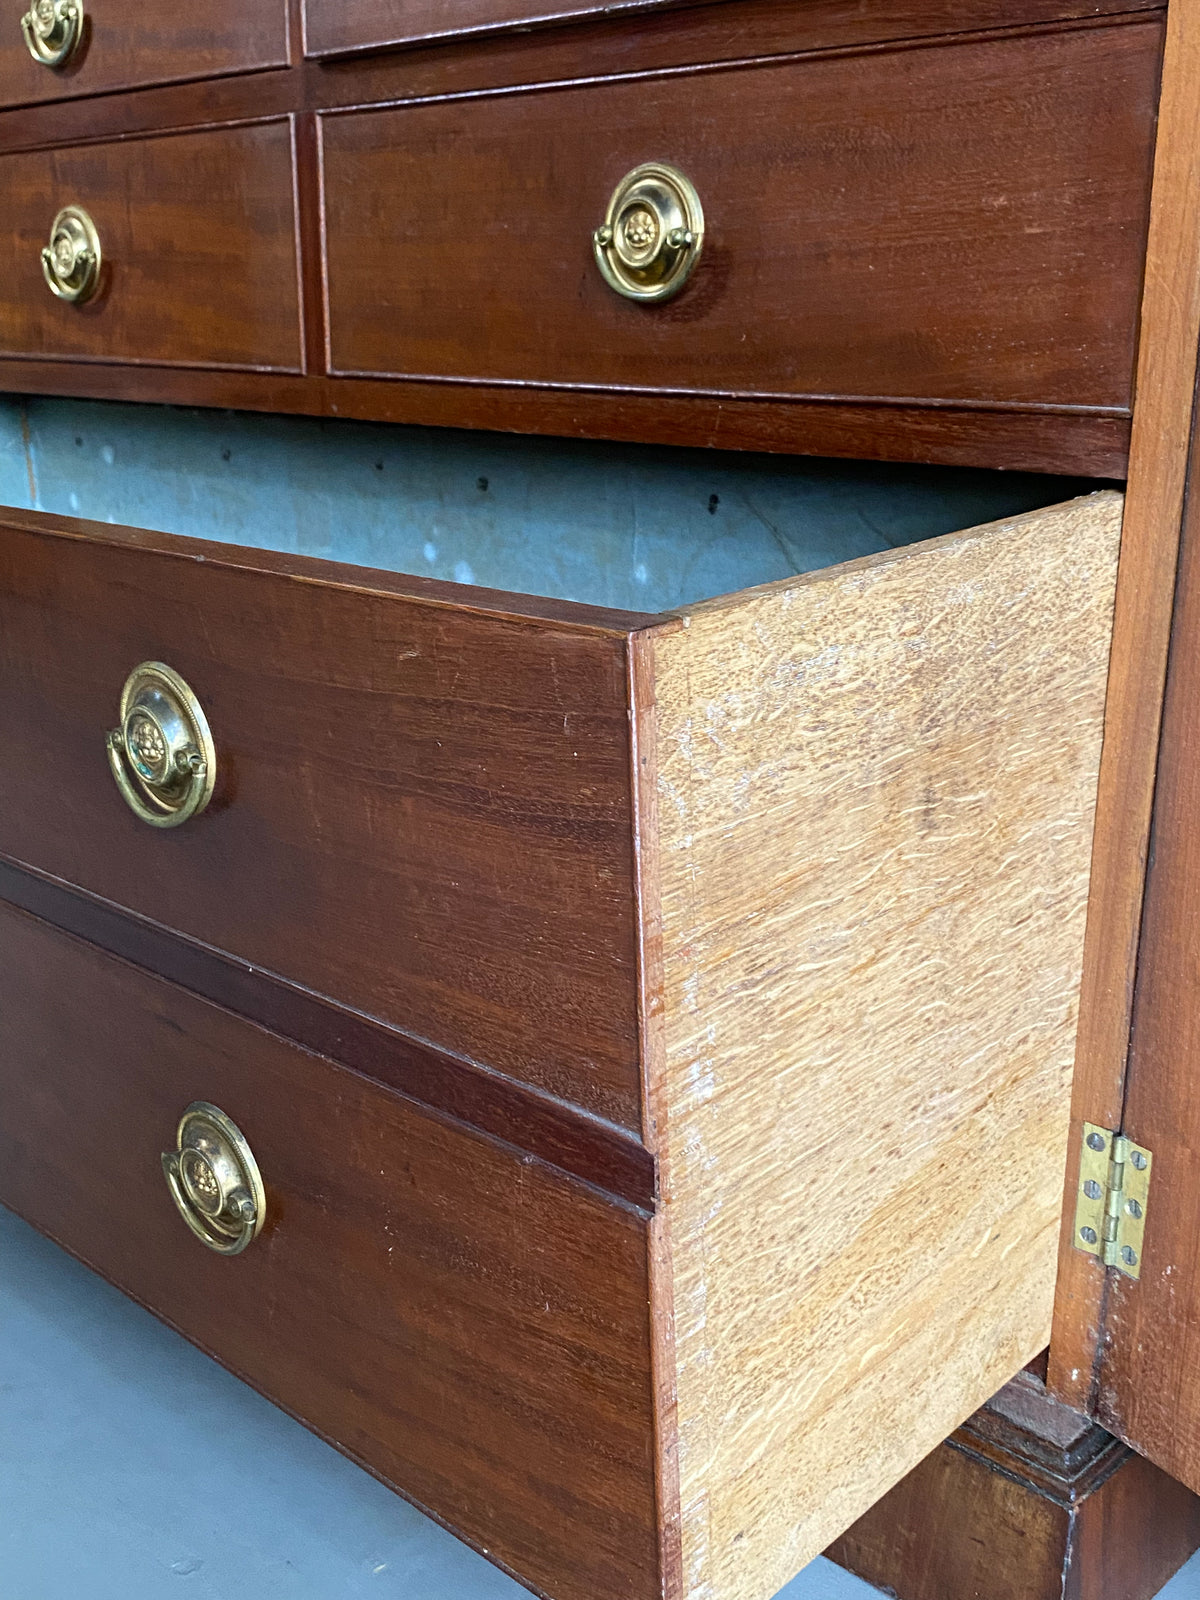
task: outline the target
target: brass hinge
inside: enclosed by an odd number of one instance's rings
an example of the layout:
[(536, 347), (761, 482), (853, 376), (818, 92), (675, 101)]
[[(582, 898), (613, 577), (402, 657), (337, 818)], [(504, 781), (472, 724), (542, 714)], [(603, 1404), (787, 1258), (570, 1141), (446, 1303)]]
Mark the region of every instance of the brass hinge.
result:
[(1105, 1128), (1085, 1122), (1083, 1129), (1074, 1240), (1075, 1247), (1101, 1259), (1105, 1264), (1136, 1280), (1140, 1275), (1152, 1156), (1150, 1151)]

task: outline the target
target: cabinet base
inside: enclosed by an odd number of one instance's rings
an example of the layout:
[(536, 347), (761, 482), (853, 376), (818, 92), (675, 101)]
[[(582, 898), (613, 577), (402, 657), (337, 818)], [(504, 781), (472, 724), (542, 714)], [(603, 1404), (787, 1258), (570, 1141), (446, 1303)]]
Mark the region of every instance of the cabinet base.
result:
[(828, 1558), (901, 1600), (1149, 1600), (1200, 1545), (1200, 1499), (1087, 1418), (1049, 1398), (1037, 1377), (1023, 1372), (942, 1444), (827, 1550)]

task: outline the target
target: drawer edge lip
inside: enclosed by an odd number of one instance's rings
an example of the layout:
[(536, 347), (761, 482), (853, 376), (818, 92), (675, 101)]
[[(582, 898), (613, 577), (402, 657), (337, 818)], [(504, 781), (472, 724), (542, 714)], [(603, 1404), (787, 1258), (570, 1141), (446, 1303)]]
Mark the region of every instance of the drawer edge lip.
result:
[(1131, 420), (1133, 407), (1127, 402), (1108, 404), (976, 397), (888, 395), (874, 393), (724, 389), (718, 386), (702, 387), (641, 386), (578, 380), (482, 376), (342, 368), (330, 364), (326, 373), (331, 380), (473, 387), (494, 390), (512, 390), (672, 400), (698, 400), (737, 403), (761, 403), (776, 406), (792, 405), (1021, 414)]
[[(314, 45), (309, 37), (306, 4), (303, 62), (315, 66), (342, 66), (431, 50), (440, 50), (510, 39), (516, 36), (634, 23), (676, 11), (716, 4), (718, 0), (611, 0), (605, 5), (592, 0), (545, 0), (545, 8), (536, 14), (516, 19), (485, 22), (457, 28), (393, 34), (361, 42)], [(953, 42), (963, 37), (1059, 30), (1079, 25), (1125, 24), (1165, 12), (1167, 0), (1116, 0), (1102, 10), (1063, 2), (1053, 13), (1012, 22), (968, 22), (960, 26), (935, 26), (913, 33), (881, 33), (839, 43), (810, 45), (797, 44), (746, 60), (769, 61), (780, 55), (804, 58), (835, 53), (856, 54), (874, 50)], [(703, 67), (721, 67), (729, 58), (718, 55), (699, 64)]]
[(587, 1186), (605, 1200), (647, 1219), (658, 1207), (657, 1163), (654, 1154), (630, 1130), (469, 1059), (450, 1053), (166, 927), (0, 852), (0, 901), (241, 1019), (419, 1105), (425, 1111), (540, 1162)]
[(277, 377), (303, 378), (306, 374), (302, 352), (298, 353), (296, 362), (290, 365), (258, 362), (230, 362), (138, 357), (45, 352), (31, 354), (14, 351), (0, 351), (0, 362), (39, 363), (73, 368), (98, 366), (113, 367), (141, 372), (146, 369), (188, 372), (192, 371), (218, 374), (259, 375), (266, 378)]
[(474, 385), (337, 378), (314, 373), (298, 376), (148, 366), (132, 370), (118, 365), (61, 363), (0, 356), (0, 389), (9, 394), (234, 409), (344, 419), (708, 449), (993, 468), (1119, 479), (1127, 475), (1131, 419), (1123, 415), (1035, 413), (948, 408), (821, 404), (797, 399), (782, 406), (747, 398), (735, 404), (707, 398), (657, 397)]
[(557, 628), (623, 642), (636, 633), (670, 618), (671, 613), (634, 612), (455, 582), (304, 555), (94, 521), (64, 514), (0, 505), (0, 537), (9, 532), (137, 551), (150, 555), (202, 563), (209, 567), (251, 572), (432, 607), (449, 608), (493, 621)]
[(104, 101), (115, 96), (137, 95), (147, 91), (181, 88), (245, 77), (264, 72), (274, 72), (290, 68), (285, 43), (272, 59), (213, 68), (182, 71), (163, 77), (153, 77), (122, 85), (109, 85), (95, 88), (87, 87), (54, 95), (0, 101), (0, 113), (33, 111), (85, 101), (91, 103)]

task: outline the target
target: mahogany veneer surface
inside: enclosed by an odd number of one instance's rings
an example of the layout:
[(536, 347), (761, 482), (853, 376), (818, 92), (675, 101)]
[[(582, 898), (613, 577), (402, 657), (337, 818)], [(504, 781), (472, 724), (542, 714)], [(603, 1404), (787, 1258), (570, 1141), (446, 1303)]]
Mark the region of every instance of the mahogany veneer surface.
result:
[[(291, 120), (285, 117), (269, 122), (43, 152), (0, 155), (0, 189), (4, 202), (0, 239), (0, 345), (8, 352), (45, 358), (298, 371), (303, 363)], [(98, 230), (104, 263), (100, 292), (85, 304), (70, 304), (55, 298), (44, 281), (40, 254), (60, 206), (83, 203)]]
[(451, 9), (432, 0), (356, 0), (309, 0), (305, 8), (305, 53), (320, 56), (388, 45), (603, 15), (659, 10), (684, 4), (687, 0), (610, 0), (606, 5), (587, 0), (499, 0), (461, 0)]
[[(781, 64), (322, 118), (330, 359), (333, 372), (667, 392), (948, 400), (1015, 406), (1126, 407), (1130, 396), (1160, 42), (1158, 23)], [(686, 290), (665, 306), (641, 306), (612, 293), (593, 264), (590, 240), (614, 186), (648, 154), (674, 162), (696, 186), (706, 209), (705, 255)]]
[[(459, 0), (451, 12), (431, 0), (305, 0), (305, 48), (308, 55), (318, 57), (568, 21), (620, 18), (627, 28), (637, 15), (679, 11), (688, 0), (610, 0), (606, 5), (590, 0)], [(1087, 17), (1152, 8), (1158, 0), (1103, 0), (1082, 4), (1075, 0), (976, 0), (968, 8), (954, 0), (906, 0), (888, 5), (886, 11), (841, 0), (812, 0), (804, 7), (804, 24), (811, 46), (822, 47), (914, 37), (969, 28), (1006, 27), (1051, 19)], [(738, 28), (752, 9), (745, 0), (721, 0), (730, 7), (730, 22)], [(666, 27), (687, 27), (687, 20), (669, 17)]]
[(84, 40), (67, 65), (54, 70), (32, 59), (17, 23), (23, 5), (8, 6), (0, 30), (0, 106), (49, 101), (287, 64), (288, 56), (287, 0), (189, 0), (186, 5), (149, 6), (142, 0), (85, 0)]
[[(0, 1197), (296, 1415), (531, 1582), (566, 1600), (649, 1593), (656, 1553), (645, 1220), (511, 1149), (426, 1113), (403, 1098), (3, 906), (0, 913)], [(244, 1256), (222, 1259), (199, 1246), (184, 1229), (162, 1180), (159, 1152), (172, 1148), (180, 1112), (197, 1097), (215, 1100), (241, 1127), (265, 1174), (268, 1224)]]
[[(548, 618), (502, 613), (479, 591), (416, 581), (160, 536), (107, 533), (34, 515), (0, 535), (0, 746), (25, 755), (0, 764), (0, 850), (236, 955), (640, 1132), (635, 899), (626, 640), (618, 615), (547, 602)], [(117, 798), (103, 744), (127, 673), (145, 659), (167, 659), (202, 698), (219, 747), (218, 792), (198, 824), (153, 837)]]
[[(0, 151), (31, 151), (41, 205), (12, 238), (14, 301), (0, 327), (0, 382), (8, 388), (702, 445), (1121, 475), (1125, 468), (1162, 30), (1160, 9), (1033, 0), (1001, 12), (992, 0), (845, 7), (836, 1), (726, 0), (620, 14), (476, 36), (482, 12), (439, 44), (0, 111)], [(104, 304), (76, 309), (49, 300), (37, 258), (59, 203), (90, 204), (86, 180), (68, 197), (60, 180), (77, 173), (64, 146), (270, 116), (296, 116), (295, 191), (305, 353), (248, 352), (250, 314), (277, 328), (292, 321), (291, 291), (264, 196), (238, 170), (229, 201), (243, 216), (198, 245), (178, 172), (138, 169), (138, 206), (101, 231), (112, 273)], [(669, 305), (634, 307), (605, 287), (591, 258), (591, 233), (622, 173), (650, 157), (675, 162), (699, 184), (708, 220), (706, 251), (691, 284)], [(205, 293), (211, 255), (241, 231), (253, 236), (261, 281), (281, 297), (251, 313), (239, 284), (216, 328)], [(391, 43), (425, 24), (382, 10), (374, 15)], [(97, 155), (78, 175), (96, 174), (101, 210), (114, 157)], [(171, 212), (170, 240), (140, 213)], [(363, 17), (350, 6), (336, 15), (352, 35)], [(152, 276), (165, 307), (140, 292)], [(143, 320), (169, 338), (139, 338)]]

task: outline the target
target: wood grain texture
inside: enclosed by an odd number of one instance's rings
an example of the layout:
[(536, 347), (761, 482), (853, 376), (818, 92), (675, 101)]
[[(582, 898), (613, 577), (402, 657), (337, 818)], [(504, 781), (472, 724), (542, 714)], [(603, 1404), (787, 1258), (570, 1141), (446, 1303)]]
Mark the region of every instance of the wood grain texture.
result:
[[(134, 140), (45, 153), (0, 155), (0, 189), (6, 202), (0, 236), (0, 348), (5, 354), (85, 361), (113, 361), (300, 371), (303, 363), (290, 118), (256, 125)], [(43, 279), (40, 254), (59, 208), (68, 204), (84, 205), (96, 225), (105, 261), (100, 291), (86, 304), (70, 305), (54, 297)]]
[(507, 27), (525, 27), (580, 20), (598, 16), (624, 15), (677, 7), (689, 0), (606, 0), (606, 4), (582, 0), (522, 0), (459, 0), (451, 13), (435, 0), (393, 0), (383, 5), (374, 0), (309, 0), (304, 7), (306, 53), (317, 57), (394, 44), (465, 36)]
[[(747, 398), (883, 399), (1021, 408), (1124, 409), (1130, 401), (1161, 41), (1159, 21), (855, 56), (328, 116), (322, 119), (330, 364), (334, 373)], [(592, 260), (591, 235), (617, 182), (652, 151), (682, 168), (706, 207), (705, 253), (688, 287), (670, 304), (646, 308), (612, 293)], [(395, 205), (396, 194), (421, 194), (416, 210)]]
[(1052, 1296), (1090, 845), (1121, 503), (1112, 492), (692, 609), (677, 632), (654, 639), (663, 1009), (653, 1108), (659, 1148), (670, 1283), (662, 1293), (673, 1302), (682, 1564), (668, 1593), (694, 1600), (765, 1600), (1046, 1343)]
[[(487, 592), (28, 514), (0, 524), (0, 746), (0, 851), (243, 960), (637, 1132), (641, 1124), (626, 642), (611, 613), (505, 595), (492, 613)], [(126, 674), (144, 659), (167, 660), (205, 704), (218, 750), (218, 789), (209, 810), (171, 833), (147, 828), (124, 805), (108, 771), (104, 742)]]
[(656, 1170), (653, 1156), (635, 1135), (531, 1086), (435, 1047), (226, 955), (56, 879), (0, 856), (0, 899), (291, 1040), (406, 1094), (409, 1098), (513, 1145), (607, 1193), (612, 1198), (650, 1213), (656, 1203)]
[[(571, 22), (573, 29), (548, 31), (544, 42), (552, 47), (561, 41), (592, 56), (592, 40), (635, 31), (648, 39), (670, 32), (685, 36), (698, 28), (723, 29), (762, 46), (770, 44), (772, 34), (759, 26), (764, 9), (753, 0), (735, 0), (726, 16), (710, 19), (686, 0), (507, 0), (460, 0), (451, 14), (431, 0), (305, 0), (306, 53), (315, 56), (343, 54), (358, 50), (471, 37), (473, 46), (479, 33)], [(991, 0), (906, 0), (893, 4), (848, 4), (843, 0), (808, 0), (801, 17), (792, 19), (791, 28), (801, 27), (806, 49), (846, 48), (890, 40), (1017, 26), (1153, 8), (1160, 0)], [(580, 35), (578, 25), (594, 19), (599, 25)]]
[(1155, 1155), (1139, 1282), (1111, 1273), (1106, 1288), (1096, 1404), (1097, 1418), (1193, 1489), (1200, 1489), (1200, 1402), (1195, 1377), (1200, 1356), (1200, 1150), (1200, 1095), (1196, 1067), (1200, 1044), (1197, 979), (1200, 968), (1197, 909), (1200, 899), (1200, 612), (1200, 441), (1193, 445), (1163, 722), (1122, 1128)]
[(52, 70), (34, 61), (27, 49), (17, 20), (23, 7), (9, 6), (0, 32), (0, 105), (49, 102), (131, 88), (285, 65), (288, 60), (287, 0), (190, 0), (186, 7), (152, 7), (135, 0), (90, 0), (85, 6), (84, 43), (64, 69)]
[(973, 32), (985, 36), (1084, 26), (1110, 26), (1113, 20), (1162, 15), (1162, 0), (1095, 0), (1082, 6), (1069, 0), (976, 0), (957, 6), (950, 0), (847, 4), (842, 0), (808, 0), (802, 9), (789, 0), (705, 0), (702, 4), (621, 14), (605, 20), (471, 38), (461, 43), (343, 60), (301, 61), (289, 68), (146, 88), (138, 92), (0, 109), (0, 148), (46, 148), (126, 134), (371, 104), (394, 104), (531, 85), (607, 80), (644, 72), (705, 70), (719, 64), (821, 55), (833, 50), (870, 54)]
[(902, 1600), (1150, 1600), (1200, 1543), (1200, 1499), (1076, 1412), (1075, 1436), (1063, 1441), (1015, 1424), (989, 1407), (971, 1417), (826, 1552), (831, 1559)]
[[(1189, 454), (1200, 327), (1200, 96), (1200, 5), (1194, 0), (1173, 0), (1169, 15), (1142, 318), (1135, 411), (1100, 781), (1072, 1116), (1076, 1130), (1085, 1121), (1120, 1127), (1169, 638)], [(1091, 1406), (1103, 1329), (1104, 1274), (1092, 1258), (1073, 1248), (1072, 1223), (1078, 1172), (1078, 1142), (1073, 1138), (1068, 1170), (1049, 1384), (1063, 1399), (1084, 1409)]]
[[(982, 346), (961, 352), (960, 389), (940, 398), (919, 386), (962, 334), (977, 341), (980, 331), (962, 309), (968, 304), (996, 304), (1015, 294), (1027, 321), (1029, 304), (1049, 307), (1060, 294), (1039, 270), (1035, 295), (1006, 281), (1014, 259), (1039, 267), (1037, 236), (998, 226), (1003, 203), (978, 219), (980, 236), (995, 232), (996, 254), (980, 257), (980, 274), (933, 318), (922, 311), (952, 262), (970, 276), (957, 245), (896, 301), (902, 317), (916, 317), (908, 347), (877, 351), (897, 381), (887, 393), (839, 395), (795, 399), (795, 373), (785, 373), (783, 389), (753, 377), (751, 392), (790, 398), (751, 398), (730, 386), (722, 365), (735, 364), (742, 333), (763, 318), (738, 319), (736, 298), (709, 309), (703, 320), (718, 346), (709, 350), (699, 396), (661, 390), (662, 372), (654, 392), (599, 391), (571, 378), (565, 387), (530, 385), (460, 383), (435, 370), (423, 380), (329, 378), (270, 357), (267, 372), (242, 370), (237, 349), (229, 366), (174, 278), (175, 246), (152, 269), (171, 277), (172, 292), (149, 316), (150, 326), (174, 318), (178, 333), (146, 350), (142, 307), (123, 321), (110, 307), (91, 313), (112, 335), (105, 343), (61, 349), (62, 334), (93, 326), (85, 316), (57, 320), (51, 304), (45, 343), (17, 356), (0, 346), (0, 384), (16, 392), (81, 394), (447, 425), (697, 445), (1120, 476), (1126, 467), (1133, 319), (1145, 216), (1127, 232), (1119, 226), (1090, 235), (1102, 207), (1083, 205), (1065, 256), (1067, 277), (1127, 255), (1137, 258), (1133, 273), (1098, 272), (1062, 297), (1063, 321), (1022, 354), (1020, 326), (1003, 330), (1008, 357)], [(324, 343), (320, 252), (316, 229), (318, 173), (308, 118), (319, 109), (429, 100), (447, 113), (455, 96), (586, 78), (596, 95), (638, 95), (627, 79), (659, 75), (642, 97), (679, 117), (679, 133), (708, 118), (701, 138), (732, 146), (703, 108), (722, 93), (711, 68), (742, 61), (745, 72), (807, 69), (864, 84), (880, 77), (898, 83), (922, 54), (954, 55), (953, 38), (972, 38), (970, 49), (1004, 48), (1052, 57), (1068, 35), (1158, 31), (1159, 11), (1102, 0), (1082, 17), (1076, 0), (1026, 0), (1005, 9), (988, 0), (954, 8), (945, 0), (909, 0), (899, 6), (819, 0), (799, 8), (785, 0), (736, 0), (464, 40), (460, 43), (324, 64), (309, 62), (247, 74), (0, 110), (0, 151), (46, 151), (36, 170), (48, 170), (66, 146), (293, 113), (298, 117), (297, 170), (305, 300), (303, 319), (310, 368), (316, 369)], [(970, 213), (1008, 136), (986, 134), (983, 100), (967, 119), (968, 134), (979, 141), (980, 171), (958, 190), (941, 182), (935, 162), (927, 194), (926, 171), (902, 142), (892, 148), (896, 172), (882, 180), (880, 215), (890, 215), (898, 184), (920, 197), (933, 235), (962, 228), (972, 254)], [(849, 198), (889, 159), (869, 118), (840, 153), (820, 139), (836, 131), (837, 119), (823, 103), (803, 149), (784, 149), (781, 159), (790, 172), (824, 166), (850, 180)], [(1111, 217), (1122, 217), (1124, 201), (1108, 193), (1128, 179), (1139, 143), (1149, 145), (1144, 126), (1129, 142), (1119, 136), (1123, 118), (1145, 124), (1144, 107), (1127, 100), (1119, 117), (1106, 104), (1095, 137), (1083, 141), (1081, 179), (1099, 186)], [(1049, 140), (1037, 159), (1069, 163), (1079, 102), (1098, 99), (1098, 82), (1085, 74), (1053, 91), (1053, 109), (1035, 92), (1008, 106), (1010, 130), (1030, 118)], [(879, 294), (880, 260), (822, 251), (819, 237), (800, 239), (818, 281), (839, 277), (832, 319), (841, 301)], [(1028, 410), (1004, 410), (1014, 402), (971, 380), (975, 369), (998, 361), (1017, 379), (1024, 363), (1032, 391), (1045, 387)], [(750, 267), (752, 279), (780, 260), (779, 240), (804, 217), (843, 230), (839, 208), (813, 219), (808, 194), (797, 213), (787, 212)], [(1124, 399), (1089, 410), (1084, 387), (1054, 410), (1075, 380), (1121, 368)], [(921, 240), (902, 221), (915, 213), (913, 200), (885, 231), (889, 261), (919, 265)], [(1089, 326), (1084, 344), (1064, 346), (1065, 366), (1046, 368), (1044, 351), (1081, 317)], [(636, 348), (650, 322), (610, 299), (619, 337)], [(722, 184), (734, 184), (740, 233), (761, 226), (760, 206), (748, 212), (724, 147)], [(937, 144), (940, 109), (913, 133), (913, 146), (929, 154)], [(1115, 156), (1096, 177), (1089, 150), (1112, 137)], [(586, 242), (595, 221), (590, 200), (581, 219), (579, 267), (588, 270)], [(1054, 208), (1044, 239), (1062, 243), (1061, 221), (1076, 201)], [(840, 352), (812, 344), (805, 359), (822, 359), (841, 377)], [(1123, 73), (1105, 62), (1109, 95), (1123, 96)], [(785, 344), (810, 322), (808, 301), (785, 332)], [(46, 222), (40, 212), (30, 235), (38, 249)], [(659, 145), (664, 124), (651, 120), (644, 131)], [(36, 282), (27, 286), (36, 309), (46, 291)], [(998, 200), (1021, 189), (1007, 175)], [(945, 189), (950, 211), (937, 211), (939, 184)], [(678, 323), (683, 303), (659, 310)], [(812, 373), (801, 373), (800, 389), (811, 396)], [(22, 254), (23, 269), (38, 268), (35, 255)], [(793, 298), (798, 290), (789, 270), (784, 287)], [(1131, 300), (1125, 316), (1115, 302), (1123, 293)], [(473, 208), (492, 202), (485, 193), (472, 199)], [(961, 139), (948, 153), (961, 162)], [(865, 105), (870, 100), (856, 89), (851, 99)], [(243, 320), (233, 303), (227, 321)], [(125, 247), (124, 223), (113, 236)], [(440, 171), (435, 192), (447, 189)], [(765, 353), (779, 362), (775, 343)]]
[[(554, 1600), (650, 1600), (657, 1586), (645, 1222), (525, 1156), (422, 1111), (400, 1097), (14, 911), (0, 906), (0, 1198), (320, 1433)], [(171, 1203), (159, 1163), (184, 1108), (196, 1098), (218, 1103), (241, 1127), (264, 1173), (268, 1222), (260, 1238), (239, 1258), (219, 1258), (192, 1239)]]

